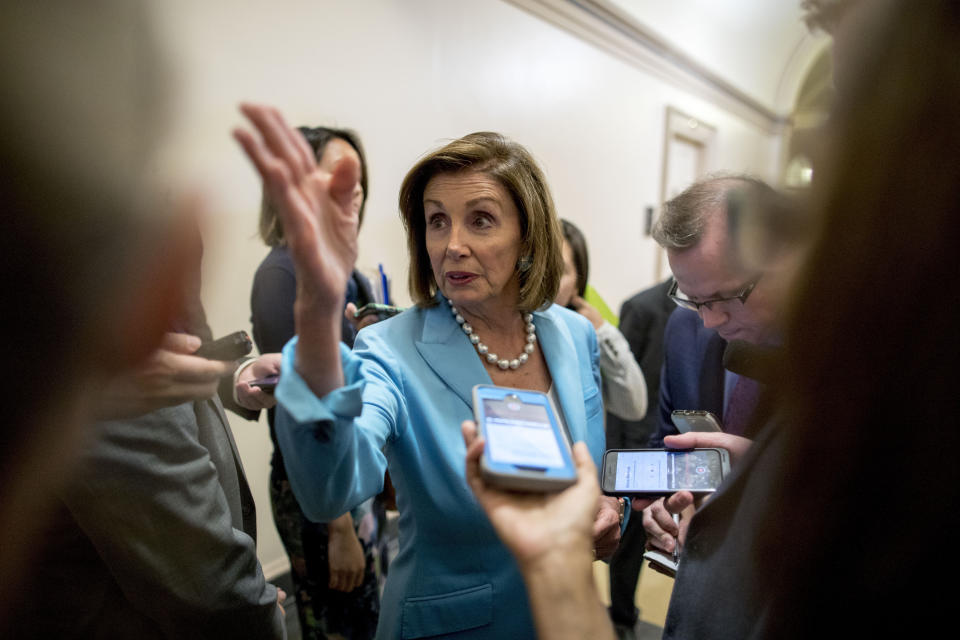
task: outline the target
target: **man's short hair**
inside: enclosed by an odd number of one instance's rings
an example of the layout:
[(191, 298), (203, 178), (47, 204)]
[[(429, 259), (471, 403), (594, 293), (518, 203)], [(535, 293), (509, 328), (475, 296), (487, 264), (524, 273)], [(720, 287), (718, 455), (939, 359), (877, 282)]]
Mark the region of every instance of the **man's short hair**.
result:
[(709, 216), (719, 209), (725, 214), (728, 195), (731, 191), (738, 189), (771, 191), (771, 187), (758, 178), (745, 174), (714, 174), (692, 184), (681, 193), (665, 203), (664, 207), (651, 232), (655, 241), (666, 249), (682, 250), (695, 246), (701, 239)]

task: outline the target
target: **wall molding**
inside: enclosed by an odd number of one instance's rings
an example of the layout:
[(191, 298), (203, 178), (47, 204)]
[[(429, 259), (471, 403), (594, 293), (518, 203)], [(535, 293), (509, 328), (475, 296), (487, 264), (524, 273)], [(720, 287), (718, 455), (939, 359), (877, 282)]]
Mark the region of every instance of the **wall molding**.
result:
[(666, 41), (607, 0), (505, 0), (510, 3), (565, 30), (584, 41), (668, 83), (717, 105), (773, 134), (781, 134), (789, 124), (789, 117), (769, 108), (720, 77)]

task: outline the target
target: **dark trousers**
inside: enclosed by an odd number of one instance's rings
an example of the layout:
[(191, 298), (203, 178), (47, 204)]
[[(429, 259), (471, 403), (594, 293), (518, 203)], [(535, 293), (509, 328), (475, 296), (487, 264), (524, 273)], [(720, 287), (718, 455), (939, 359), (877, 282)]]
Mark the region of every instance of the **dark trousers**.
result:
[(611, 601), (610, 613), (613, 623), (633, 627), (638, 619), (639, 611), (635, 605), (635, 595), (640, 572), (642, 568), (646, 537), (642, 522), (642, 512), (633, 511), (617, 550), (611, 559), (609, 568)]

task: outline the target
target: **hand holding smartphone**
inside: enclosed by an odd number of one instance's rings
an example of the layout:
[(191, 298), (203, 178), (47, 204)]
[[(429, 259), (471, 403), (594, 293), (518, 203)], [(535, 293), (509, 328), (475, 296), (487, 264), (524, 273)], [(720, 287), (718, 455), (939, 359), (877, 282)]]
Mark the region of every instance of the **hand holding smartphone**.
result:
[(695, 432), (718, 432), (722, 431), (720, 420), (712, 413), (708, 411), (694, 410), (676, 410), (671, 413), (672, 420), (680, 433)]
[(485, 448), (480, 463), (481, 476), (490, 484), (509, 489), (542, 492), (558, 491), (575, 483), (577, 476), (569, 442), (548, 396), (540, 392), (506, 388), (487, 385), (478, 385), (473, 388), (474, 413), (478, 428), (485, 441)]
[(248, 383), (251, 387), (256, 387), (269, 394), (273, 394), (280, 378), (279, 374), (253, 380)]
[(607, 495), (643, 497), (668, 495), (680, 491), (688, 491), (694, 494), (713, 493), (730, 472), (730, 458), (726, 448), (704, 448), (688, 450), (658, 449), (610, 450), (604, 453), (601, 489)]
[(253, 343), (246, 331), (240, 330), (216, 340), (205, 343), (193, 354), (209, 360), (225, 361), (236, 360), (248, 354), (252, 349)]
[(404, 309), (400, 307), (377, 303), (369, 303), (361, 307), (354, 312), (354, 318), (360, 319), (370, 315), (376, 314), (380, 320), (386, 319), (402, 312)]
[(679, 562), (675, 555), (671, 555), (658, 550), (649, 550), (644, 553), (643, 558), (650, 562), (651, 566), (658, 571), (670, 577), (676, 577)]

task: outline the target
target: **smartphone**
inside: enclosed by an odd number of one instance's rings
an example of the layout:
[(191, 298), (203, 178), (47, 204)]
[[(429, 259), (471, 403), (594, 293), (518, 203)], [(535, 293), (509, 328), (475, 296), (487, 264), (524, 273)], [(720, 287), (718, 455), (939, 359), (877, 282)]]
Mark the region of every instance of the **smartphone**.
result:
[(400, 313), (405, 310), (401, 307), (377, 303), (370, 303), (361, 307), (354, 312), (354, 317), (358, 319), (362, 318), (368, 315), (377, 314), (382, 320)]
[(214, 360), (226, 361), (239, 359), (248, 354), (252, 350), (253, 346), (252, 342), (247, 332), (241, 330), (216, 340), (205, 343), (193, 354), (207, 359)]
[(697, 432), (717, 432), (722, 431), (721, 422), (714, 414), (708, 411), (690, 410), (676, 410), (671, 413), (671, 417), (675, 425), (681, 434), (692, 431)]
[(647, 560), (658, 569), (662, 572), (672, 577), (675, 577), (678, 569), (678, 562), (674, 561), (672, 555), (667, 554), (659, 550), (648, 550), (643, 554), (643, 558)]
[(271, 394), (273, 393), (279, 381), (280, 376), (279, 375), (268, 376), (264, 378), (252, 380), (249, 384), (252, 387), (257, 387), (266, 393)]
[(656, 496), (667, 495), (683, 490), (698, 494), (714, 492), (729, 473), (730, 467), (729, 451), (721, 448), (705, 448), (688, 450), (655, 449), (609, 450), (604, 454), (601, 489), (605, 494), (620, 496)]
[(537, 492), (558, 491), (576, 482), (576, 471), (568, 438), (547, 395), (540, 392), (484, 385), (478, 385), (473, 388), (474, 413), (479, 430), (486, 442), (480, 465), (481, 474), (488, 483), (508, 489)]

